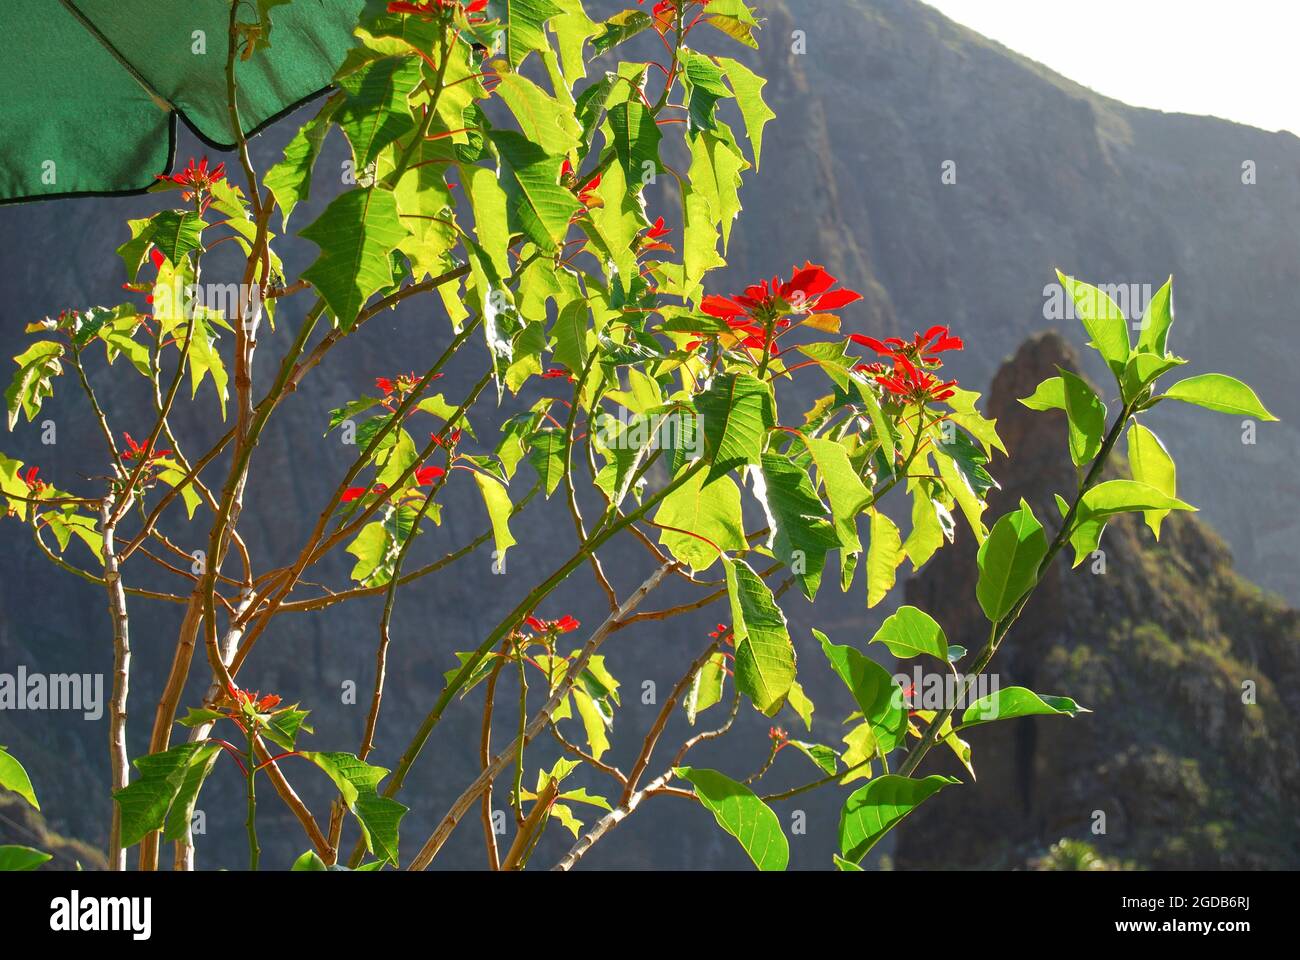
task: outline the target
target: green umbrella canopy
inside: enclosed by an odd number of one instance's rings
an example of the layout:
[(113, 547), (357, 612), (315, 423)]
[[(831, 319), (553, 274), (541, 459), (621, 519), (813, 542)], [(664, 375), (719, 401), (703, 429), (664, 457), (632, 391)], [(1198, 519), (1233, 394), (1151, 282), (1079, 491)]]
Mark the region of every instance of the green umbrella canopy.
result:
[[(230, 0), (4, 0), (0, 5), (0, 203), (68, 195), (132, 193), (145, 189), (172, 166), (178, 114), (213, 149), (230, 149), (235, 143), (228, 111), (226, 68), (229, 40)], [(240, 124), (248, 136), (327, 87), (353, 41), (352, 34), (363, 0), (242, 0), (238, 19), (254, 24), (269, 13), (271, 29), (249, 59), (235, 61)]]

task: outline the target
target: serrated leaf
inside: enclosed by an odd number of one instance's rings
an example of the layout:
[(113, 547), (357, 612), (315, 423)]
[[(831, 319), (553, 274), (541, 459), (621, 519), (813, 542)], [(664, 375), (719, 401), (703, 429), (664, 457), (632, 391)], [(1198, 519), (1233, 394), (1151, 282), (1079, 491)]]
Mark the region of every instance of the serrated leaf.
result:
[(827, 551), (838, 546), (839, 540), (827, 516), (825, 506), (816, 494), (807, 473), (782, 456), (766, 452), (761, 459), (761, 473), (751, 474), (755, 481), (762, 479), (763, 485), (755, 489), (767, 511), (772, 532), (769, 544), (777, 558), (788, 566), (798, 578), (802, 591), (810, 601), (815, 597), (821, 580)]
[(504, 560), (506, 551), (517, 542), (511, 533), (508, 524), (513, 508), (507, 488), (501, 482), (478, 471), (474, 471), (473, 476), (488, 512), (493, 534), (496, 561)]
[(380, 858), (381, 862), (398, 864), (398, 842), (400, 821), (407, 811), (406, 807), (394, 799), (377, 794), (377, 786), (389, 771), (385, 768), (370, 765), (348, 753), (303, 751), (299, 755), (314, 763), (333, 781), (346, 805), (356, 818), (361, 828), (366, 848)]
[(282, 213), (282, 226), (286, 228), (291, 213), (299, 203), (309, 199), (314, 166), (329, 128), (332, 115), (343, 97), (336, 95), (328, 99), (317, 114), (299, 129), (284, 150), (283, 158), (266, 172), (262, 184), (273, 193)]
[(350, 330), (367, 299), (392, 282), (391, 254), (408, 234), (399, 218), (395, 199), (390, 191), (373, 188), (350, 190), (335, 198), (317, 220), (299, 233), (320, 248), (320, 257), (302, 274), (325, 300), (343, 331)]
[(20, 413), (25, 413), (29, 423), (34, 420), (44, 400), (53, 395), (53, 378), (63, 372), (61, 359), (65, 351), (63, 344), (52, 341), (37, 341), (13, 359), (18, 368), (5, 394), (9, 431), (13, 430)]
[(501, 158), (503, 171), (502, 178), (507, 197), (507, 210), (512, 228), (523, 233), (545, 253), (555, 253), (566, 234), (571, 217), (583, 207), (575, 195), (558, 182), (564, 157), (549, 154), (521, 134), (506, 130), (493, 130), (489, 136)]
[(723, 557), (735, 644), (735, 681), (739, 691), (749, 697), (760, 712), (768, 716), (774, 715), (785, 702), (796, 674), (795, 652), (788, 633), (785, 616), (776, 603), (770, 590), (744, 561)]
[(867, 551), (866, 567), (868, 599), (867, 605), (870, 609), (882, 601), (895, 584), (897, 567), (905, 560), (900, 533), (892, 520), (882, 512), (872, 509), (870, 513), (870, 540)]
[(149, 832), (163, 828), (169, 810), (185, 782), (190, 765), (207, 745), (200, 743), (185, 743), (159, 753), (137, 757), (132, 763), (139, 773), (136, 780), (112, 794), (120, 812), (122, 846), (128, 847), (138, 843)]
[[(716, 61), (721, 65), (734, 92), (738, 107), (744, 121), (749, 139), (753, 147), (755, 169), (759, 169), (763, 131), (766, 124), (775, 118), (775, 114), (762, 99), (762, 88), (767, 82), (766, 78), (760, 77), (739, 61), (719, 56)], [(721, 18), (710, 18), (710, 22), (716, 26)]]
[(674, 557), (698, 573), (711, 567), (725, 551), (744, 550), (747, 544), (744, 533), (739, 489), (730, 477), (723, 475), (706, 484), (703, 471), (698, 471), (663, 499), (652, 520), (659, 526), (659, 540)]
[(696, 398), (696, 408), (701, 418), (706, 447), (706, 457), (711, 465), (708, 475), (710, 480), (742, 464), (759, 462), (768, 428), (775, 423), (774, 401), (768, 385), (747, 374), (725, 374), (717, 377), (707, 390)]
[(724, 653), (715, 652), (694, 675), (685, 697), (683, 704), (689, 724), (694, 725), (697, 715), (721, 701), (726, 673), (726, 663)]

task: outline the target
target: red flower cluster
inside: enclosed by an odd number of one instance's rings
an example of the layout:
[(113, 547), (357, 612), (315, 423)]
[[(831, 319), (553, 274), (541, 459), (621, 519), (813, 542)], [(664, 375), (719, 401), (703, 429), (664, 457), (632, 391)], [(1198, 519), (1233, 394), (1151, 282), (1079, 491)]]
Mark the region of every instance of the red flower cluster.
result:
[[(377, 389), (383, 393), (385, 401), (395, 394), (402, 395), (415, 387), (423, 378), (411, 372), (404, 374), (400, 374), (395, 377), (376, 377), (374, 382)], [(430, 382), (441, 378), (443, 374), (439, 373), (430, 378)]]
[(565, 634), (577, 630), (580, 626), (580, 621), (570, 615), (566, 615), (556, 620), (543, 620), (531, 615), (525, 618), (525, 622), (537, 635), (554, 635)]
[(144, 455), (146, 462), (150, 462), (169, 455), (173, 451), (165, 450), (150, 452), (147, 445), (142, 445), (136, 442), (129, 433), (123, 431), (126, 448), (122, 453), (123, 460), (131, 462)]
[(543, 379), (565, 379), (573, 383), (574, 379), (570, 372), (565, 367), (556, 367), (548, 369), (541, 375)]
[(48, 485), (36, 477), (39, 471), (39, 466), (31, 466), (26, 473), (21, 478), (30, 492), (39, 495)]
[[(188, 202), (197, 195), (202, 196), (202, 210), (205, 212), (211, 200), (210, 191), (213, 184), (225, 178), (225, 163), (219, 163), (209, 170), (208, 161), (205, 156), (196, 166), (194, 158), (190, 158), (187, 167), (177, 173), (169, 175), (158, 175), (157, 179), (189, 188), (182, 193), (182, 198)], [(157, 258), (154, 264), (158, 265)]]
[(924, 333), (915, 333), (912, 342), (890, 337), (883, 341), (860, 334), (851, 334), (849, 339), (856, 343), (866, 346), (883, 356), (893, 359), (906, 359), (914, 363), (922, 363), (928, 365), (942, 365), (942, 360), (936, 355), (952, 350), (961, 351), (965, 345), (960, 338), (951, 336), (947, 326), (935, 325)]
[(261, 697), (259, 692), (248, 692), (235, 687), (233, 683), (227, 684), (227, 690), (236, 708), (241, 709), (245, 707), (250, 707), (260, 713), (266, 713), (270, 711), (281, 702), (281, 696), (270, 694)]
[(602, 180), (602, 175), (599, 171), (585, 182), (579, 185), (571, 162), (566, 158), (563, 162), (561, 169), (561, 183), (575, 193), (584, 207), (590, 207), (594, 201), (598, 201), (595, 192)]
[(905, 359), (896, 359), (893, 373), (876, 375), (876, 382), (890, 392), (909, 401), (921, 403), (946, 400), (953, 396), (957, 381), (953, 380), (942, 382), (936, 376), (918, 368)]
[(769, 737), (777, 746), (778, 751), (788, 740), (789, 736), (787, 731), (779, 726), (773, 726), (769, 728)]
[(655, 223), (642, 232), (639, 245), (639, 251), (644, 252), (659, 250), (672, 252), (673, 247), (661, 240), (671, 232), (664, 224), (664, 218), (660, 215)]
[(792, 268), (791, 280), (784, 283), (778, 276), (747, 287), (744, 293), (730, 297), (710, 295), (703, 298), (700, 309), (705, 313), (725, 321), (745, 347), (776, 352), (775, 344), (767, 338), (769, 326), (774, 330), (788, 328), (792, 322), (788, 316), (834, 310), (861, 299), (861, 294), (846, 288), (831, 290), (838, 281), (821, 266), (807, 262), (803, 268)]
[(935, 325), (924, 333), (916, 333), (910, 342), (897, 338), (888, 338), (883, 341), (860, 334), (850, 334), (849, 339), (893, 360), (892, 369), (879, 362), (857, 365), (854, 369), (873, 376), (876, 382), (890, 393), (910, 402), (924, 403), (949, 399), (955, 392), (956, 380), (942, 382), (925, 368), (936, 369), (942, 366), (943, 361), (939, 354), (950, 351), (960, 351), (965, 346), (960, 338), (951, 336), (946, 326)]
[[(429, 486), (447, 473), (443, 468), (436, 466), (425, 466), (417, 469), (413, 475), (417, 486)], [(345, 503), (356, 501), (372, 489), (365, 486), (346, 487), (339, 501)], [(389, 488), (384, 484), (376, 484), (372, 490), (377, 494), (385, 494)]]

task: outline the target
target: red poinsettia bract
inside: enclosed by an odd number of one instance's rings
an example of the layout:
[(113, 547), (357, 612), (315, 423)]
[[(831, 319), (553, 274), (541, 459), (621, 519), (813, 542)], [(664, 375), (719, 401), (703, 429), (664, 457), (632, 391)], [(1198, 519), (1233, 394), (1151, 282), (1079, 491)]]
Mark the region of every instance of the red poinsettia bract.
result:
[[(206, 155), (196, 166), (195, 160), (191, 157), (187, 166), (177, 173), (158, 175), (156, 179), (176, 184), (188, 188), (181, 194), (184, 200), (189, 201), (197, 195), (201, 197), (204, 212), (211, 201), (210, 190), (215, 183), (226, 178), (224, 161), (209, 169)], [(159, 265), (155, 258), (155, 266)]]
[(525, 622), (537, 635), (564, 634), (577, 630), (580, 626), (580, 621), (570, 615), (566, 615), (556, 620), (544, 620), (531, 615), (525, 618)]
[(791, 326), (790, 316), (819, 313), (838, 309), (862, 298), (861, 294), (846, 288), (832, 289), (838, 281), (821, 266), (806, 262), (803, 268), (792, 268), (792, 278), (786, 282), (777, 277), (747, 287), (744, 293), (728, 297), (714, 294), (704, 297), (700, 307), (703, 312), (725, 321), (745, 347), (776, 352), (774, 331)]

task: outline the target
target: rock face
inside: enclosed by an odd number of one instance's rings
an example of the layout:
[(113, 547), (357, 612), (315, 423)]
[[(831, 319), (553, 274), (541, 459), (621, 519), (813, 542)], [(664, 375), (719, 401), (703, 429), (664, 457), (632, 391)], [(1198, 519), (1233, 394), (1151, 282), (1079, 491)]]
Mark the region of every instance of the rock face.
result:
[[(1195, 366), (1244, 375), (1282, 419), (1245, 448), (1233, 419), (1160, 408), (1153, 426), (1175, 446), (1189, 498), (1226, 537), (1248, 575), (1297, 599), (1300, 570), (1293, 561), (1299, 498), (1290, 465), (1300, 451), (1300, 411), (1285, 348), (1300, 269), (1300, 140), (1219, 121), (1138, 110), (1101, 98), (948, 21), (916, 0), (758, 0), (767, 21), (764, 49), (750, 60), (770, 81), (766, 95), (779, 116), (766, 132), (761, 168), (741, 194), (745, 207), (718, 293), (812, 258), (868, 296), (845, 313), (848, 328), (881, 335), (948, 323), (970, 344), (951, 368), (967, 384), (986, 383), (1013, 345), (1048, 327), (1045, 288), (1055, 266), (1096, 282), (1157, 282), (1176, 273), (1178, 314), (1172, 341)], [(1294, 752), (1274, 711), (1296, 686), (1264, 682), (1294, 669), (1293, 650), (1272, 625), (1295, 623), (1232, 576), (1226, 551), (1203, 526), (1172, 525), (1158, 549), (1121, 525), (1107, 534), (1112, 552), (1131, 539), (1127, 577), (1119, 560), (1092, 587), (1125, 591), (1129, 609), (1172, 609), (1175, 600), (1149, 587), (1148, 567), (1180, 588), (1179, 621), (1156, 620), (1175, 639), (1123, 647), (1169, 663), (1155, 689), (1135, 687), (1123, 659), (1096, 673), (1122, 691), (1125, 725), (1107, 732), (1106, 781), (1131, 792), (1130, 819), (1166, 795), (1201, 794), (1219, 822), (1294, 785)], [(374, 377), (411, 369), (446, 345), (446, 321), (432, 305), (412, 304), (372, 322), (277, 413), (256, 454), (260, 479), (245, 511), (245, 533), (271, 565), (289, 561), (351, 454), (323, 434), (329, 411), (366, 390)], [(77, 199), (0, 209), (0, 356), (18, 354), (26, 322), (71, 306), (121, 303), (122, 266), (111, 251), (126, 238), (124, 220), (157, 210), (155, 198)], [(485, 560), (408, 593), (398, 604), (377, 761), (390, 765), (437, 693), (453, 655), (496, 624), (509, 598)], [(0, 523), (0, 671), (110, 672), (104, 596), (93, 586), (52, 569), (15, 527)], [(365, 709), (340, 702), (343, 683), (370, 689), (379, 605), (363, 604), (281, 619), (250, 662), (250, 684), (311, 706), (320, 748), (355, 749)], [(106, 723), (50, 710), (40, 715), (0, 713), (0, 738), (30, 769), (52, 830), (101, 844), (108, 823)], [(591, 864), (693, 868), (745, 865), (745, 859), (701, 809), (669, 797), (648, 805), (591, 856)], [(463, 706), (449, 713), (409, 783), (420, 801), (404, 823), (403, 837), (418, 844), (476, 768), (477, 720)], [(42, 413), (58, 426), (58, 444), (41, 447), (37, 429), (25, 425), (0, 446), (57, 479), (97, 473), (97, 432), (73, 390), (60, 390)], [(632, 691), (652, 679), (664, 690), (698, 652), (716, 609), (666, 630), (627, 631), (613, 668)], [(130, 754), (144, 750), (152, 706), (170, 661), (178, 620), (174, 608), (135, 607)], [(536, 510), (510, 557), (512, 583), (536, 582), (573, 534), (561, 503)], [(1231, 655), (1259, 669), (1259, 708), (1244, 712), (1222, 699), (1188, 642), (1223, 646), (1225, 633), (1249, 648)], [(839, 642), (863, 642), (894, 599), (867, 613), (859, 585), (847, 598), (828, 585), (818, 602), (818, 622)], [(820, 724), (850, 712), (843, 688), (820, 666), (802, 603), (788, 605)], [(807, 798), (808, 834), (792, 842), (793, 865), (826, 868), (836, 835), (837, 799), (828, 792)], [(1170, 725), (1200, 749), (1198, 768), (1172, 762), (1143, 772), (1124, 751)], [(319, 162), (312, 200), (294, 212), (291, 233), (312, 221), (339, 186), (344, 144), (333, 134)], [(483, 529), (482, 504), (453, 492), (432, 550), (460, 546)], [(750, 731), (699, 762), (742, 771), (762, 764), (766, 719), (741, 714)], [(240, 866), (239, 819), (211, 814), (200, 847), (203, 866)], [(93, 374), (121, 430), (152, 417), (149, 398), (124, 380)], [(1004, 425), (1019, 468), (1048, 490), (1060, 437), (1043, 446), (1017, 434), (1014, 417)], [(278, 807), (266, 804), (266, 863), (285, 865), (304, 848), (296, 826)], [(628, 763), (655, 709), (630, 696), (613, 738), (613, 762)], [(265, 382), (301, 318), (303, 304), (287, 301), (258, 355), (257, 378)], [(1092, 736), (1107, 700), (1063, 673), (1059, 687), (1099, 710), (1096, 716), (1043, 729), (1042, 736)], [(554, 606), (590, 622), (602, 609), (589, 580), (573, 577)], [(182, 414), (175, 423), (187, 451), (206, 449), (223, 428)], [(252, 144), (258, 170), (278, 159), (291, 127), (281, 123)], [(455, 835), (439, 864), (480, 865), (473, 828)], [(208, 811), (239, 803), (237, 778), (220, 774), (202, 794)], [(312, 244), (288, 237), (281, 253), (294, 276), (315, 258)], [(1189, 707), (1176, 715), (1151, 705), (1166, 688), (1186, 684)], [(1240, 763), (1246, 772), (1236, 795), (1210, 795), (1226, 783), (1212, 763)], [(635, 550), (609, 566), (628, 590), (642, 575)], [(450, 398), (480, 376), (468, 361), (440, 384)], [(1232, 730), (1253, 746), (1230, 756), (1210, 750), (1206, 728), (1233, 745)], [(304, 776), (303, 796), (319, 810), (327, 800), (328, 785)], [(1101, 802), (1074, 798), (1061, 809), (1073, 825)], [(225, 244), (205, 264), (205, 276), (230, 277)], [(981, 783), (1000, 783), (999, 752), (986, 749)], [(196, 703), (206, 682), (198, 661), (185, 704)], [(349, 568), (343, 557), (316, 579), (341, 583)], [(178, 156), (208, 152), (182, 129)], [(1065, 831), (1049, 824), (1024, 841), (1035, 846)], [(974, 794), (964, 789), (940, 797), (950, 812)], [(1242, 617), (1260, 626), (1254, 633), (1215, 626)], [(654, 56), (660, 48), (648, 37), (627, 56)], [(207, 419), (216, 405), (207, 385), (198, 394)], [(1242, 185), (1242, 163), (1254, 163), (1257, 183)], [(926, 851), (909, 840), (910, 862), (922, 862)], [(971, 860), (1012, 854), (973, 850)], [(1126, 813), (1110, 816), (1113, 837)]]
[[(1034, 718), (987, 725), (970, 733), (978, 782), (943, 793), (923, 807), (901, 827), (896, 856), (900, 867), (1019, 867), (1062, 837), (1089, 841), (1104, 856), (1152, 868), (1293, 868), (1300, 863), (1300, 824), (1293, 799), (1300, 784), (1300, 741), (1290, 720), (1300, 702), (1295, 686), (1300, 679), (1300, 615), (1237, 576), (1223, 542), (1196, 517), (1175, 513), (1165, 521), (1158, 544), (1139, 517), (1125, 516), (1107, 526), (1099, 555), (1070, 571), (1064, 550), (991, 665), (1001, 687), (1021, 685), (1042, 693), (1069, 695), (1094, 712), (1074, 718)], [(1066, 451), (1064, 414), (1031, 412), (1016, 402), (1059, 368), (1078, 370), (1077, 357), (1059, 336), (1050, 332), (1028, 341), (998, 373), (988, 402), (1015, 460), (1014, 480), (989, 498), (991, 517), (1026, 499), (1040, 519), (1058, 518), (1051, 494), (1072, 492), (1078, 483)], [(985, 640), (986, 624), (973, 595), (977, 571), (972, 543), (940, 553), (922, 577), (908, 583), (907, 600), (933, 614), (952, 641), (976, 651)], [(1178, 461), (1182, 436), (1164, 438)]]

